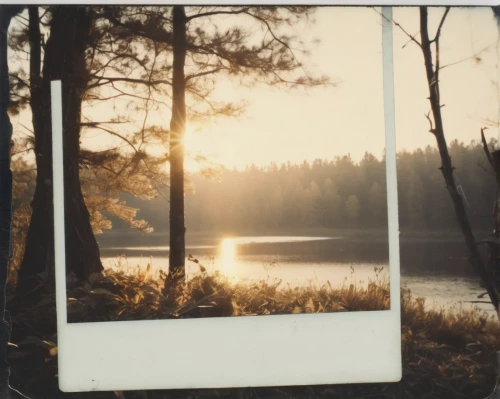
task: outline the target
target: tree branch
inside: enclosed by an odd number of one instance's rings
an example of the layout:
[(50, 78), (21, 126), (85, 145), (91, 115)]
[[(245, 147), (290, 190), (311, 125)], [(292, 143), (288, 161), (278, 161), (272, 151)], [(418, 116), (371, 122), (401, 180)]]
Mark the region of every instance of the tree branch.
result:
[(450, 10), (450, 7), (446, 7), (446, 9), (442, 17), (439, 25), (434, 39), (430, 41), (430, 43), (434, 42), (438, 40), (439, 40), (440, 34), (441, 34), (441, 30), (448, 14)]
[(204, 17), (218, 15), (235, 15), (245, 13), (251, 8), (249, 7), (236, 11), (218, 11), (208, 12), (192, 15), (186, 18), (186, 22), (188, 22), (194, 19)]
[(207, 75), (214, 74), (225, 68), (219, 67), (214, 69), (198, 73), (193, 74), (191, 75), (187, 75), (185, 79), (187, 81), (191, 79), (196, 78)]
[(422, 47), (422, 44), (417, 40), (416, 40), (414, 36), (409, 33), (397, 22), (394, 19), (390, 20), (388, 18), (375, 8), (372, 9), (376, 12), (389, 22), (392, 23), (402, 31), (410, 40), (414, 42), (420, 47)]
[(425, 116), (429, 123), (430, 127), (429, 132), (433, 133), (434, 134), (435, 134), (435, 130), (433, 125), (432, 120), (430, 117), (430, 112), (432, 111), (429, 111)]
[[(138, 150), (132, 142), (125, 137), (120, 134), (115, 132), (111, 130), (98, 125), (94, 126), (92, 126), (92, 128), (99, 129), (104, 131), (123, 140), (125, 142), (136, 152), (138, 152)], [(83, 123), (82, 126), (84, 126), (87, 124)]]
[[(102, 76), (100, 77), (90, 75), (97, 80), (97, 82), (88, 86), (87, 89), (90, 89), (105, 85), (106, 84), (112, 82), (123, 82), (137, 84), (141, 84), (154, 87), (158, 84), (164, 84), (171, 85), (172, 83), (168, 80), (163, 79), (157, 80), (152, 80), (140, 79), (120, 77), (106, 77)], [(101, 80), (105, 80), (105, 82), (101, 82)]]
[(435, 49), (436, 53), (435, 60), (436, 58), (435, 75), (435, 82), (438, 102), (441, 107), (440, 98), (440, 87), (438, 83), (439, 82), (440, 60), (440, 40), (441, 30), (445, 20), (450, 10), (450, 7), (447, 7), (442, 17), (437, 31), (434, 39), (428, 43), (435, 42)]
[(484, 151), (488, 161), (494, 171), (495, 169), (495, 165), (490, 151), (489, 150), (485, 137), (484, 132), (487, 128), (481, 128), (481, 139)]

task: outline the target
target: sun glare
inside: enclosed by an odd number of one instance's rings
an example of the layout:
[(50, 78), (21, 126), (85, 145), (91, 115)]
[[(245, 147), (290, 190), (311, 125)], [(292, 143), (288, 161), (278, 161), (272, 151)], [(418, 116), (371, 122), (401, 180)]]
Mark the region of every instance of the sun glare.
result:
[(234, 239), (230, 238), (226, 238), (222, 240), (220, 247), (220, 267), (222, 272), (226, 274), (234, 267), (236, 260), (236, 244)]
[(214, 138), (209, 129), (206, 127), (201, 128), (200, 126), (188, 126), (186, 129), (183, 140), (186, 153), (194, 155), (197, 154), (204, 154), (213, 151), (216, 147), (217, 143), (214, 143)]
[(199, 160), (205, 158), (215, 162), (218, 159), (217, 140), (212, 136), (208, 130), (203, 130), (203, 132), (198, 128), (187, 128), (183, 139), (184, 145), (184, 149), (186, 154), (185, 165), (186, 170), (193, 172), (198, 172), (203, 167), (203, 163)]
[(185, 133), (183, 141), (184, 141), (185, 152), (189, 152), (198, 151), (199, 144), (198, 142), (198, 138), (199, 134), (190, 129), (187, 129)]

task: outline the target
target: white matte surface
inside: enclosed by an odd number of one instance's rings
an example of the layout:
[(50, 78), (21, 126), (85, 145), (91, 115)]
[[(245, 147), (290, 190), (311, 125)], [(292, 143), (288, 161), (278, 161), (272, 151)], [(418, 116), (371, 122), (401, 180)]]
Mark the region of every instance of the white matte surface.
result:
[(399, 241), (398, 234), (393, 74), (392, 69), (392, 41), (391, 8), (383, 7), (383, 13), (388, 18), (383, 21), (384, 93), (386, 128), (387, 179), (389, 211), (391, 310), (386, 311), (196, 319), (67, 324), (65, 265), (62, 157), (62, 116), (60, 82), (52, 82), (53, 145), (54, 179), (54, 208), (56, 252), (56, 285), (58, 320), (59, 385), (62, 391), (121, 390), (297, 385), (349, 383), (386, 382), (398, 381), (401, 377), (401, 357)]

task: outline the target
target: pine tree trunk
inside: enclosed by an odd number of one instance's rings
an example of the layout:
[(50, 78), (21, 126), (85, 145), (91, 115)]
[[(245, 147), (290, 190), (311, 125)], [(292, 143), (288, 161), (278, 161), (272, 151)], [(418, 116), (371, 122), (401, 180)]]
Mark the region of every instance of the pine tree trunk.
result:
[(50, 36), (45, 49), (42, 84), (39, 101), (32, 104), (36, 142), (35, 146), (37, 166), (37, 184), (32, 205), (32, 216), (27, 236), (25, 252), (19, 275), (20, 286), (32, 279), (36, 274), (47, 270), (51, 276), (54, 272), (52, 169), (52, 152), (51, 145), (52, 129), (50, 115), (50, 81), (55, 80), (62, 80), (63, 116), (63, 135), (65, 196), (66, 253), (67, 272), (73, 271), (79, 279), (85, 279), (92, 273), (102, 271), (99, 248), (91, 228), (89, 214), (84, 201), (79, 178), (79, 154), (81, 107), (82, 98), (87, 82), (87, 74), (85, 60), (85, 53), (91, 21), (91, 16), (85, 7), (65, 6), (58, 6), (53, 13)]
[(186, 124), (185, 83), (184, 69), (186, 54), (186, 18), (184, 6), (173, 6), (173, 89), (172, 112), (170, 127), (170, 237), (169, 270), (170, 278), (175, 280), (184, 278), (185, 272), (185, 235), (184, 212), (184, 146), (183, 142)]

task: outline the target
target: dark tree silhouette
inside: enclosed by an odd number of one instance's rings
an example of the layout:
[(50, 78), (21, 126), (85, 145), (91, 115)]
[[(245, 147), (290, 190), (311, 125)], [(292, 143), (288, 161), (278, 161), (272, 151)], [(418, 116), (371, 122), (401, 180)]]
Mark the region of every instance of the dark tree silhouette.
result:
[(9, 6), (1, 5), (0, 10), (0, 318), (0, 397), (7, 399), (26, 397), (9, 387), (9, 381), (10, 369), (7, 360), (7, 350), (10, 337), (11, 327), (10, 319), (5, 310), (6, 300), (5, 292), (9, 260), (11, 255), (12, 189), (12, 173), (10, 167), (10, 152), (12, 132), (12, 127), (8, 113), (9, 99), (10, 90), (7, 52), (8, 44), (8, 29), (12, 18), (23, 9), (19, 6)]
[[(78, 89), (79, 94), (88, 106), (107, 102), (113, 102), (117, 99), (129, 99), (124, 112), (120, 109), (107, 120), (95, 121), (85, 115), (85, 109), (81, 110), (79, 118), (80, 137), (86, 130), (92, 129), (122, 140), (125, 145), (102, 151), (94, 151), (79, 147), (78, 154), (80, 182), (92, 229), (95, 233), (111, 228), (111, 221), (107, 216), (112, 215), (124, 221), (132, 228), (147, 232), (152, 230), (145, 221), (136, 219), (137, 210), (128, 206), (116, 197), (125, 191), (143, 199), (153, 198), (167, 185), (168, 177), (163, 168), (169, 154), (153, 155), (148, 152), (150, 147), (166, 146), (169, 138), (162, 129), (146, 124), (148, 106), (143, 112), (146, 116), (139, 131), (128, 134), (114, 128), (136, 122), (127, 113), (127, 107), (147, 102), (157, 104), (159, 100), (137, 90), (137, 84), (157, 86), (147, 77), (158, 69), (154, 59), (148, 62), (151, 48), (138, 54), (138, 44), (131, 45), (134, 35), (111, 25), (98, 18), (100, 7), (92, 7), (93, 15), (90, 32), (81, 44), (87, 49), (84, 56), (86, 67), (83, 77), (86, 82), (85, 90)], [(51, 157), (49, 141), (45, 141), (46, 124), (50, 124), (50, 94), (46, 92), (48, 80), (43, 77), (47, 73), (57, 74), (50, 72), (50, 56), (59, 56), (51, 49), (52, 43), (60, 43), (61, 39), (54, 37), (45, 45), (40, 35), (40, 25), (50, 27), (53, 13), (58, 12), (59, 7), (43, 7), (40, 19), (38, 6), (29, 8), (29, 25), (24, 24), (23, 17), (19, 17), (15, 29), (11, 34), (9, 44), (14, 56), (29, 51), (30, 71), (25, 72), (22, 68), (11, 72), (12, 85), (11, 89), (12, 97), (17, 101), (11, 102), (11, 111), (18, 112), (28, 104), (32, 114), (33, 136), (16, 144), (26, 147), (26, 153), (33, 147), (39, 172), (32, 208), (45, 206), (38, 201), (50, 202), (52, 186), (48, 185), (51, 169), (50, 161)], [(25, 283), (34, 283), (36, 274), (53, 270), (53, 261), (51, 231), (53, 226), (50, 222), (44, 226), (46, 234), (39, 236), (35, 234), (35, 227), (30, 226), (29, 243), (19, 277), (20, 282), (19, 289), (23, 292)], [(49, 214), (36, 211), (31, 220), (37, 226), (42, 225), (41, 219), (51, 220)], [(137, 76), (137, 66), (148, 74), (135, 79), (128, 78), (131, 73)], [(80, 275), (72, 263), (68, 262), (68, 270)], [(45, 51), (43, 59), (43, 74), (40, 67), (43, 47)], [(40, 261), (41, 257), (45, 249), (46, 261)]]
[[(435, 35), (433, 39), (430, 38), (428, 30), (428, 12), (427, 7), (420, 7), (420, 27), (421, 43), (417, 42), (421, 48), (423, 54), (426, 74), (429, 91), (429, 100), (433, 118), (427, 115), (430, 125), (430, 132), (435, 136), (441, 160), (441, 171), (445, 181), (447, 189), (452, 200), (457, 220), (469, 253), (469, 259), (475, 271), (479, 275), (493, 305), (498, 313), (499, 309), (499, 298), (492, 280), (491, 280), (477, 247), (477, 243), (461, 196), (457, 188), (453, 174), (454, 168), (452, 164), (445, 136), (441, 111), (442, 105), (440, 97), (440, 84), (439, 80), (440, 64), (440, 38), (442, 27), (451, 8), (447, 7), (442, 17)], [(434, 44), (434, 57), (432, 50), (432, 44)]]
[(486, 288), (489, 299), (499, 314), (499, 297), (478, 249), (476, 240), (468, 214), (464, 204), (464, 199), (458, 189), (454, 176), (454, 169), (445, 135), (441, 108), (445, 105), (441, 103), (439, 74), (442, 68), (440, 64), (440, 40), (443, 26), (450, 11), (450, 7), (446, 7), (433, 38), (429, 36), (428, 8), (423, 6), (419, 8), (420, 34), (420, 41), (410, 34), (399, 24), (395, 23), (409, 38), (413, 42), (419, 46), (422, 51), (429, 94), (429, 101), (431, 110), (426, 116), (430, 126), (429, 131), (435, 136), (441, 163), (440, 170), (445, 182), (446, 188), (453, 204), (454, 213), (468, 251), (468, 258), (476, 274), (480, 277), (482, 285)]
[(172, 103), (172, 113), (170, 125), (170, 237), (169, 268), (170, 276), (176, 279), (183, 279), (185, 272), (184, 268), (185, 262), (185, 234), (184, 211), (184, 145), (183, 141), (186, 127), (186, 109), (185, 94), (186, 80), (184, 71), (187, 48), (186, 31), (186, 25), (187, 21), (184, 6), (174, 6), (172, 19), (173, 35), (172, 45), (173, 49)]
[[(33, 113), (35, 132), (35, 151), (37, 166), (37, 184), (32, 204), (32, 216), (27, 236), (25, 254), (19, 273), (19, 281), (20, 287), (30, 283), (36, 275), (46, 270), (53, 274), (54, 268), (54, 256), (53, 227), (47, 233), (47, 226), (53, 226), (52, 181), (50, 99), (50, 81), (55, 80), (62, 80), (62, 86), (65, 181), (65, 209), (67, 268), (72, 271), (81, 279), (88, 277), (91, 273), (103, 271), (98, 246), (90, 225), (89, 214), (84, 201), (79, 178), (79, 152), (82, 97), (87, 84), (88, 77), (85, 60), (85, 51), (87, 47), (92, 19), (92, 14), (87, 7), (63, 6), (55, 6), (52, 15), (50, 37), (46, 42), (40, 93), (35, 81), (31, 92), (42, 98), (35, 97), (37, 111)], [(36, 55), (31, 64), (32, 79), (37, 80)], [(36, 50), (36, 28), (32, 27), (34, 31), (29, 33)]]

